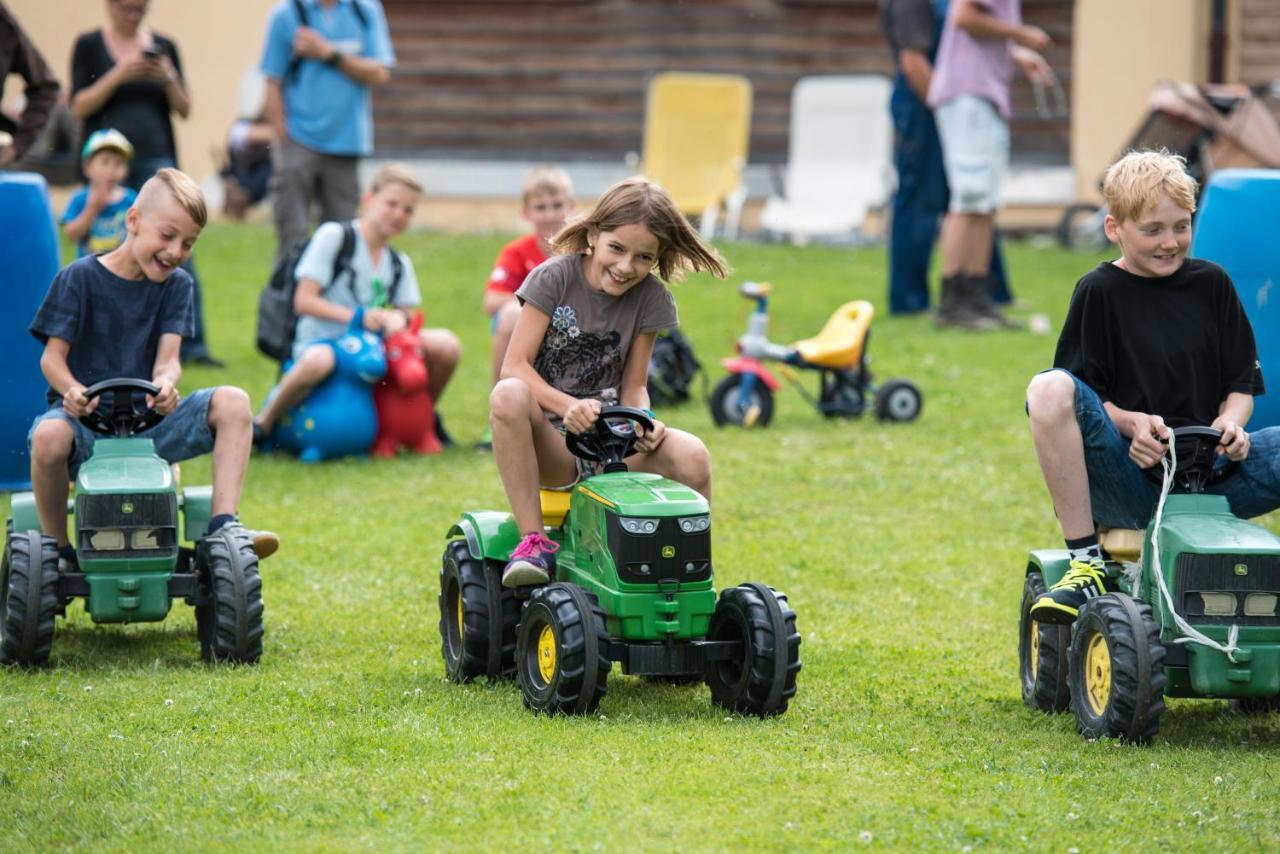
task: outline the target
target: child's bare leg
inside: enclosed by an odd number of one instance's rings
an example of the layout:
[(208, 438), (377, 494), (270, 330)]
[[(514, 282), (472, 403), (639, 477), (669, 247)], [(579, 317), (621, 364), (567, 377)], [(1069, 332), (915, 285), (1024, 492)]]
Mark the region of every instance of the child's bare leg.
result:
[(686, 485), (698, 492), (709, 501), (711, 500), (711, 462), (709, 453), (700, 439), (690, 433), (667, 427), (666, 437), (655, 451), (647, 454), (634, 454), (626, 460), (629, 469), (659, 474)]
[(68, 533), (66, 504), (69, 492), (68, 462), (74, 443), (73, 427), (60, 419), (50, 418), (39, 423), (32, 438), (31, 457), (31, 477), (38, 516), (43, 533), (56, 539), (59, 546), (68, 545)]
[(1082, 438), (1075, 412), (1075, 384), (1071, 376), (1062, 371), (1048, 371), (1033, 378), (1027, 390), (1027, 399), (1032, 437), (1039, 462), (1065, 538), (1072, 541), (1093, 535), (1094, 529)]
[(492, 379), (495, 386), (501, 378), (501, 369), (514, 327), (520, 311), (520, 305), (518, 300), (513, 298), (502, 304), (496, 313), (497, 320), (494, 332), (492, 350)]
[(223, 386), (216, 389), (210, 400), (207, 419), (215, 438), (212, 458), (213, 488), (210, 512), (212, 516), (227, 514), (234, 515), (237, 511), (252, 445), (252, 413), (248, 394), (237, 387)]
[(566, 484), (573, 480), (576, 472), (573, 460), (564, 444), (564, 439), (543, 414), (527, 384), (518, 379), (508, 378), (497, 383), (490, 395), (491, 421), (494, 458), (520, 533), (539, 532), (543, 530), (539, 492), (540, 477), (554, 484)]
[(334, 371), (335, 359), (331, 346), (319, 345), (308, 348), (281, 379), (276, 393), (258, 415), (256, 419), (264, 432), (270, 433), (279, 417), (306, 398), (314, 388), (326, 379)]
[(433, 402), (438, 403), (461, 358), (462, 352), (461, 342), (455, 334), (447, 329), (435, 328), (421, 330), (419, 334), (424, 351), (428, 372), (428, 393)]

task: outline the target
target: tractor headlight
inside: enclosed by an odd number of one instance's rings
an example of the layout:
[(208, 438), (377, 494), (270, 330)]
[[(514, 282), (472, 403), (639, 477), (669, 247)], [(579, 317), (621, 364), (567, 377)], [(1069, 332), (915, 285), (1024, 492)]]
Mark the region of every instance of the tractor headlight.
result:
[(164, 547), (160, 542), (162, 532), (158, 529), (152, 528), (147, 529), (138, 529), (133, 531), (131, 537), (131, 544), (133, 549), (138, 550), (160, 549)]
[(1207, 616), (1223, 617), (1234, 616), (1237, 610), (1237, 599), (1234, 593), (1216, 592), (1202, 592), (1200, 595), (1203, 602), (1203, 613)]
[(679, 526), (682, 532), (687, 533), (699, 533), (709, 530), (710, 520), (708, 515), (682, 518), (679, 521)]
[(1245, 595), (1244, 615), (1248, 617), (1276, 617), (1278, 595), (1271, 593), (1252, 592)]
[(89, 545), (92, 550), (99, 551), (117, 551), (125, 549), (127, 540), (126, 532), (120, 529), (104, 529), (91, 532), (89, 538)]
[(658, 520), (654, 519), (620, 517), (619, 521), (623, 530), (631, 534), (640, 535), (651, 535), (657, 532), (658, 526)]

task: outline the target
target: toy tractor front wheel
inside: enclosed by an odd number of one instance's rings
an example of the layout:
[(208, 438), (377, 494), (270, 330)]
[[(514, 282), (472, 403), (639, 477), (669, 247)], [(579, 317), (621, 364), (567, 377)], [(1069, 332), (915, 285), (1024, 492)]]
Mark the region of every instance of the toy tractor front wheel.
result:
[(723, 590), (711, 618), (707, 639), (713, 641), (742, 641), (742, 655), (736, 659), (712, 661), (707, 664), (705, 677), (715, 704), (731, 711), (765, 717), (783, 713), (796, 690), (796, 677), (801, 667), (799, 659), (800, 636), (796, 628), (796, 613), (789, 607), (786, 595), (762, 584), (749, 583)]
[(1136, 743), (1148, 743), (1157, 732), (1160, 716), (1165, 708), (1163, 697), (1165, 678), (1163, 668), (1164, 650), (1150, 607), (1122, 593), (1112, 593), (1089, 600), (1081, 609), (1073, 627), (1069, 658), (1071, 700), (1079, 731), (1087, 738), (1115, 737)]
[(258, 560), (251, 539), (237, 526), (226, 526), (199, 541), (197, 551), (201, 564), (205, 602), (196, 606), (196, 618), (202, 656), (206, 661), (250, 664), (258, 662), (262, 654), (263, 636), (263, 608)]
[(46, 665), (50, 654), (58, 605), (58, 558), (56, 541), (34, 530), (13, 534), (11, 527), (6, 533), (3, 562), (0, 572), (0, 617), (3, 621), (0, 643), (0, 663), (32, 667)]
[(732, 374), (720, 381), (714, 388), (709, 403), (712, 417), (717, 426), (733, 425), (745, 427), (763, 427), (769, 425), (773, 412), (773, 394), (763, 382), (756, 381), (745, 397), (742, 393), (742, 378), (738, 375)]
[(607, 654), (609, 639), (602, 612), (591, 595), (575, 584), (553, 583), (534, 590), (524, 608), (517, 632), (516, 665), (526, 707), (534, 711), (555, 714), (588, 714), (594, 711), (605, 692), (611, 661)]
[(497, 679), (515, 675), (515, 631), (519, 616), (519, 605), (513, 590), (503, 587), (498, 573), (487, 570), (483, 560), (472, 557), (465, 540), (455, 539), (445, 548), (440, 575), (439, 624), (446, 673), (451, 682), (466, 683), (479, 676)]
[(1070, 626), (1042, 624), (1030, 617), (1030, 607), (1046, 590), (1041, 572), (1032, 572), (1027, 575), (1021, 603), (1019, 627), (1019, 657), (1022, 697), (1027, 705), (1047, 713), (1059, 713), (1067, 710), (1070, 705), (1070, 692), (1068, 682), (1068, 651), (1070, 643)]

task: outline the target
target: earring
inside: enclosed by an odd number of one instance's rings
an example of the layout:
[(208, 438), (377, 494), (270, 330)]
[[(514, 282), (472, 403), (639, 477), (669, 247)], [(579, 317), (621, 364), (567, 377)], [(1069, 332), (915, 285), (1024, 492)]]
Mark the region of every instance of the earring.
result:
[(590, 257), (593, 255), (594, 247), (593, 243), (587, 243), (586, 255)]

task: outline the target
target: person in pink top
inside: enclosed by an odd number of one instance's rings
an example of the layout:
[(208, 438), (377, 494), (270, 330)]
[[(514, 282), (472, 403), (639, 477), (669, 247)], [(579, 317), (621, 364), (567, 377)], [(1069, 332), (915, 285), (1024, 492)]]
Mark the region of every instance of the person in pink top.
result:
[(951, 194), (949, 210), (942, 227), (942, 283), (940, 305), (935, 321), (940, 326), (984, 330), (1010, 325), (992, 299), (992, 285), (988, 276), (994, 221), (999, 199), (999, 181), (1009, 159), (1010, 85), (1015, 64), (1031, 79), (1052, 80), (1053, 72), (1038, 51), (1045, 49), (1052, 40), (1041, 28), (1021, 23), (1020, 0), (955, 0), (947, 15), (926, 102), (935, 112)]

